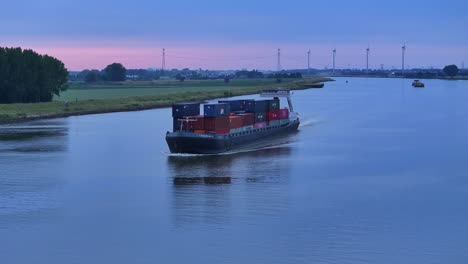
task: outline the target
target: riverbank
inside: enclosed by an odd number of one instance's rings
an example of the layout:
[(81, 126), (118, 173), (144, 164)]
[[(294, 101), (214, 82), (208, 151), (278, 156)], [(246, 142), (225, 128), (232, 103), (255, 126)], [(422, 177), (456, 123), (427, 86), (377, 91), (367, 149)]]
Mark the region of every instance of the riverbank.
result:
[[(71, 89), (52, 102), (20, 104), (0, 104), (0, 124), (13, 123), (42, 119), (58, 118), (72, 116), (114, 112), (135, 111), (166, 107), (178, 102), (195, 101), (201, 101), (218, 98), (254, 94), (266, 89), (271, 89), (279, 87), (295, 90), (305, 89), (306, 84), (312, 84), (334, 80), (324, 77), (314, 77), (312, 78), (283, 80), (283, 83), (277, 83), (273, 80), (264, 79), (260, 80), (233, 80), (229, 83), (225, 83), (221, 80), (191, 81), (184, 82), (170, 81), (149, 83), (147, 82), (128, 82), (109, 84), (103, 86), (82, 84), (72, 85)], [(131, 88), (139, 85), (145, 88)]]

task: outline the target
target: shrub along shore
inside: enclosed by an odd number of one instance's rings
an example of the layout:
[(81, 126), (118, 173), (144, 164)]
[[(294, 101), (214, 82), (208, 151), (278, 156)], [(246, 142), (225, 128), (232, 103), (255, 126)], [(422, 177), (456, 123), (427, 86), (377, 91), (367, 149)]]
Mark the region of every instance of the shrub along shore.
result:
[(260, 79), (256, 80), (233, 80), (229, 83), (225, 83), (221, 80), (192, 81), (180, 82), (176, 81), (134, 82), (125, 82), (100, 85), (82, 84), (71, 84), (70, 89), (52, 102), (31, 103), (0, 104), (0, 124), (13, 123), (33, 120), (65, 117), (91, 114), (142, 110), (167, 107), (175, 103), (191, 101), (201, 101), (218, 98), (254, 94), (266, 89), (273, 89), (279, 87), (294, 90), (307, 89), (307, 84), (314, 84), (334, 80), (324, 77), (314, 77), (301, 79), (283, 79), (283, 83), (277, 83), (273, 80)]

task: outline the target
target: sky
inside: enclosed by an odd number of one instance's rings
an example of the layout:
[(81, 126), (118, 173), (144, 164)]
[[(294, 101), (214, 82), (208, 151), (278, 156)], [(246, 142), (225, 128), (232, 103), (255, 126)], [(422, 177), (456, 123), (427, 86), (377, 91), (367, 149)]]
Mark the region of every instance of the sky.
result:
[(424, 1), (397, 0), (389, 1), (347, 1), (297, 0), (281, 1), (251, 0), (221, 1), (201, 0), (197, 1), (123, 0), (17, 0), (1, 2), (0, 29), (0, 46), (25, 48), (53, 56), (63, 61), (69, 70), (100, 69), (113, 62), (120, 62), (127, 68), (160, 68), (162, 64), (162, 49), (166, 48), (166, 68), (216, 69), (221, 70), (246, 68), (250, 69), (273, 70), (277, 68), (277, 48), (281, 49), (281, 69), (307, 68), (307, 52), (310, 48), (310, 67), (320, 69), (332, 67), (332, 50), (336, 49), (336, 68), (365, 68), (366, 48), (370, 47), (369, 68), (401, 68), (401, 46), (406, 43), (406, 68), (425, 67), (442, 67), (448, 64), (455, 64), (460, 67), (464, 61), (468, 62), (468, 0), (439, 1), (430, 0)]

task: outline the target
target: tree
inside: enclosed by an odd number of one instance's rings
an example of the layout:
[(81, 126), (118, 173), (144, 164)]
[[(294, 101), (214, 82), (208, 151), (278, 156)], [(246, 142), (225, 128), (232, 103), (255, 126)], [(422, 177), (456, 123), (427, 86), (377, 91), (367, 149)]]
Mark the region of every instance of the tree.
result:
[(124, 66), (122, 64), (118, 63), (114, 63), (109, 65), (104, 69), (104, 71), (108, 80), (111, 81), (125, 81), (126, 77), (126, 70)]
[(448, 76), (453, 77), (457, 75), (459, 71), (458, 67), (455, 65), (448, 65), (443, 68), (443, 70), (444, 74)]
[(100, 75), (99, 71), (95, 70), (90, 70), (92, 71), (88, 71), (85, 77), (85, 82), (91, 83), (89, 82), (95, 82), (99, 81), (100, 78), (99, 73)]
[(61, 91), (65, 91), (68, 86), (68, 71), (62, 62), (48, 55), (40, 55), (31, 50), (23, 50), (20, 48), (0, 48), (0, 103), (14, 103), (21, 102), (25, 103), (36, 102), (44, 102), (51, 101), (54, 94), (59, 95)]

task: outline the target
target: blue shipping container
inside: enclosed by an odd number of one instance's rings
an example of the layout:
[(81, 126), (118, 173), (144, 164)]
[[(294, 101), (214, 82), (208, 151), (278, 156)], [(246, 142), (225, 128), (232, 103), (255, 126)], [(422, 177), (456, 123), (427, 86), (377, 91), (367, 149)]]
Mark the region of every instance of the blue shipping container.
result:
[(255, 112), (265, 112), (269, 111), (269, 100), (259, 100), (255, 101)]
[(231, 112), (236, 111), (243, 111), (244, 109), (244, 100), (221, 100), (217, 102), (220, 103), (225, 103), (230, 105), (230, 108)]
[(205, 104), (204, 107), (204, 116), (213, 117), (221, 116), (225, 116), (230, 114), (230, 105), (225, 103), (220, 103), (216, 104)]
[(252, 113), (256, 112), (255, 111), (255, 100), (251, 99), (246, 99), (248, 100), (244, 100), (244, 108), (245, 112)]
[(176, 104), (172, 105), (172, 116), (178, 118), (188, 116), (195, 116), (200, 115), (200, 104), (198, 103), (179, 103), (181, 104)]

